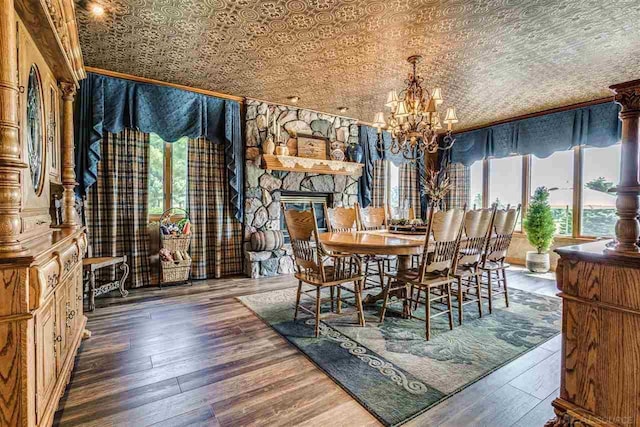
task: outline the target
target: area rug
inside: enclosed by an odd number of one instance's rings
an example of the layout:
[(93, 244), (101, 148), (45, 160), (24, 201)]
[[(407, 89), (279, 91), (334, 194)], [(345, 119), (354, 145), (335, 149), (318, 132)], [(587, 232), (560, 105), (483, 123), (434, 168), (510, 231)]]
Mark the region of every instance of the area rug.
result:
[[(353, 314), (338, 316), (331, 315), (320, 324), (320, 338), (313, 337), (314, 322), (302, 313), (297, 321), (293, 321), (296, 289), (287, 289), (237, 298), (300, 350), (384, 424), (390, 426), (400, 425), (475, 382), (512, 360), (559, 334), (561, 318), (561, 302), (558, 298), (512, 289), (509, 293), (510, 306), (506, 308), (503, 297), (494, 302), (493, 314), (489, 315), (486, 302), (480, 319), (475, 304), (465, 305), (463, 326), (457, 326), (457, 312), (453, 331), (449, 330), (447, 316), (440, 316), (432, 320), (432, 339), (426, 342), (424, 321), (404, 318), (390, 310), (383, 324), (377, 322), (380, 305), (366, 307), (366, 328), (358, 327), (354, 308), (347, 307), (343, 313)], [(395, 300), (390, 309), (401, 310), (401, 303)], [(419, 309), (415, 313), (424, 319), (424, 309)], [(326, 314), (330, 311), (328, 305), (321, 310)]]

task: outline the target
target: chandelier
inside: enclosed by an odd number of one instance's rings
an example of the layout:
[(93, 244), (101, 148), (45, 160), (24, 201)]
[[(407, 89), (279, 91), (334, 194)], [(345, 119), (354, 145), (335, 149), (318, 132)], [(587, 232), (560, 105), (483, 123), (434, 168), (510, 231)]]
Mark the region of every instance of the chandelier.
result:
[(378, 131), (378, 145), (383, 144), (381, 133), (384, 126), (391, 133), (392, 139), (389, 149), (393, 155), (401, 152), (406, 159), (414, 161), (422, 157), (426, 153), (433, 153), (451, 148), (455, 141), (451, 133), (453, 124), (458, 122), (455, 107), (447, 107), (444, 122), (448, 126), (442, 141), (438, 141), (438, 131), (443, 128), (438, 108), (443, 102), (441, 88), (434, 88), (431, 93), (422, 87), (424, 79), (416, 74), (416, 66), (423, 58), (419, 55), (415, 55), (408, 58), (408, 62), (412, 64), (413, 70), (405, 81), (406, 87), (398, 93), (394, 90), (389, 92), (385, 106), (390, 108), (391, 112), (386, 121), (383, 111), (376, 113), (373, 125)]

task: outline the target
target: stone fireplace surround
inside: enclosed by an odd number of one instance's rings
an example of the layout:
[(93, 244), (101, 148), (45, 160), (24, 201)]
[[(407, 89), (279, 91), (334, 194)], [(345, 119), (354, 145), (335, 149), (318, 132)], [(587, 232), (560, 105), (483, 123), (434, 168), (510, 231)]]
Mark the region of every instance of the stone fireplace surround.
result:
[(253, 232), (261, 230), (279, 230), (281, 226), (281, 217), (280, 197), (282, 191), (297, 192), (332, 193), (334, 205), (351, 206), (357, 202), (358, 182), (356, 177), (344, 175), (332, 175), (266, 170), (261, 168), (261, 145), (267, 135), (266, 112), (268, 107), (278, 109), (276, 114), (284, 138), (288, 138), (290, 134), (313, 135), (323, 136), (329, 140), (333, 148), (340, 148), (344, 150), (347, 143), (358, 143), (358, 128), (356, 120), (287, 106), (271, 104), (255, 100), (247, 100), (246, 123), (245, 230), (244, 256), (245, 260), (245, 273), (253, 278), (293, 273), (294, 265), (290, 245), (286, 244), (283, 248), (273, 251), (251, 251), (248, 240)]

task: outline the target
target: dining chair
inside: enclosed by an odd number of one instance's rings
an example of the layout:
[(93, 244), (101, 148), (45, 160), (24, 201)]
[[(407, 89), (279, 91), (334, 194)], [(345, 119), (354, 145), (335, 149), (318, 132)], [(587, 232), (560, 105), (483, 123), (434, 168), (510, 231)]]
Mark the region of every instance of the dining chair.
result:
[[(493, 297), (504, 294), (506, 307), (510, 306), (509, 305), (506, 269), (511, 266), (505, 261), (521, 208), (519, 203), (516, 208), (512, 208), (508, 205), (505, 209), (500, 209), (495, 212), (491, 236), (489, 240), (481, 262), (478, 267), (481, 270), (482, 284), (486, 286), (486, 298), (488, 301), (489, 313), (492, 313), (493, 307)], [(486, 283), (484, 279), (485, 272), (487, 276)]]
[(327, 225), (328, 232), (342, 232), (357, 231), (358, 225), (357, 204), (353, 207), (339, 207), (329, 208), (325, 202), (324, 205), (325, 218)]
[[(384, 296), (382, 309), (380, 315), (380, 322), (384, 321), (390, 292), (402, 290), (403, 304), (409, 317), (425, 320), (425, 334), (427, 342), (431, 337), (431, 319), (438, 316), (448, 314), (449, 328), (453, 330), (453, 316), (451, 296), (451, 284), (457, 280), (453, 275), (457, 265), (459, 246), (464, 223), (466, 208), (461, 209), (451, 209), (447, 211), (430, 211), (421, 266), (417, 269), (386, 273), (388, 277), (387, 283), (384, 288)], [(410, 308), (413, 302), (425, 305), (425, 319), (414, 316)], [(434, 301), (446, 304), (446, 309), (431, 314), (431, 305)], [(419, 297), (413, 298), (413, 289), (423, 290), (425, 295), (424, 300)], [(432, 296), (432, 291), (439, 291), (436, 295)]]
[[(391, 269), (391, 262), (398, 258), (392, 255), (369, 255), (364, 257), (365, 275), (365, 289), (370, 289), (378, 286), (382, 287), (384, 282), (383, 273)], [(357, 203), (356, 205), (358, 224), (358, 230), (363, 231), (385, 230), (388, 224), (387, 211), (386, 207), (374, 207), (370, 206), (366, 208), (361, 208)], [(370, 279), (368, 273), (372, 266), (376, 268), (376, 272), (380, 280), (378, 283)], [(367, 286), (367, 282), (373, 282), (373, 286)]]
[[(319, 326), (322, 303), (328, 300), (321, 298), (321, 291), (326, 288), (338, 290), (336, 313), (341, 314), (341, 289), (354, 293), (356, 309), (358, 314), (358, 321), (361, 326), (365, 325), (361, 294), (363, 276), (360, 261), (354, 255), (328, 253), (323, 248), (318, 239), (318, 231), (315, 213), (313, 209), (300, 211), (287, 208), (283, 202), (282, 207), (286, 224), (290, 237), (296, 268), (295, 276), (298, 280), (294, 320), (297, 320), (299, 309), (310, 313), (315, 320), (315, 337), (319, 336)], [(302, 294), (316, 300), (314, 312), (300, 304)], [(303, 283), (313, 286), (311, 290), (303, 291)], [(353, 291), (343, 286), (349, 282), (353, 283)], [(334, 310), (333, 297), (333, 292), (331, 292), (331, 310)], [(327, 261), (332, 261), (332, 265), (326, 265)], [(315, 297), (308, 294), (315, 292)]]
[[(482, 297), (481, 278), (482, 272), (478, 267), (489, 241), (497, 207), (495, 203), (491, 208), (470, 210), (466, 212), (464, 220), (464, 229), (458, 254), (457, 268), (453, 274), (456, 280), (454, 289), (457, 297), (458, 319), (459, 326), (463, 324), (463, 305), (477, 303), (479, 317), (482, 317)], [(473, 289), (475, 296), (470, 293)]]

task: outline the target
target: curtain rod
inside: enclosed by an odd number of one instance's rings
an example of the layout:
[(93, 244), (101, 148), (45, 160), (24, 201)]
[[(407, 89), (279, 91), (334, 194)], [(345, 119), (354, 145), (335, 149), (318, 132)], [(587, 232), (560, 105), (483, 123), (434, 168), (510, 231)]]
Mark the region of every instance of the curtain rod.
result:
[(236, 101), (244, 105), (244, 98), (239, 96), (231, 95), (214, 91), (190, 87), (188, 86), (143, 77), (92, 67), (85, 67), (86, 71), (110, 77), (120, 78), (137, 82), (165, 86), (188, 91), (214, 97)]

